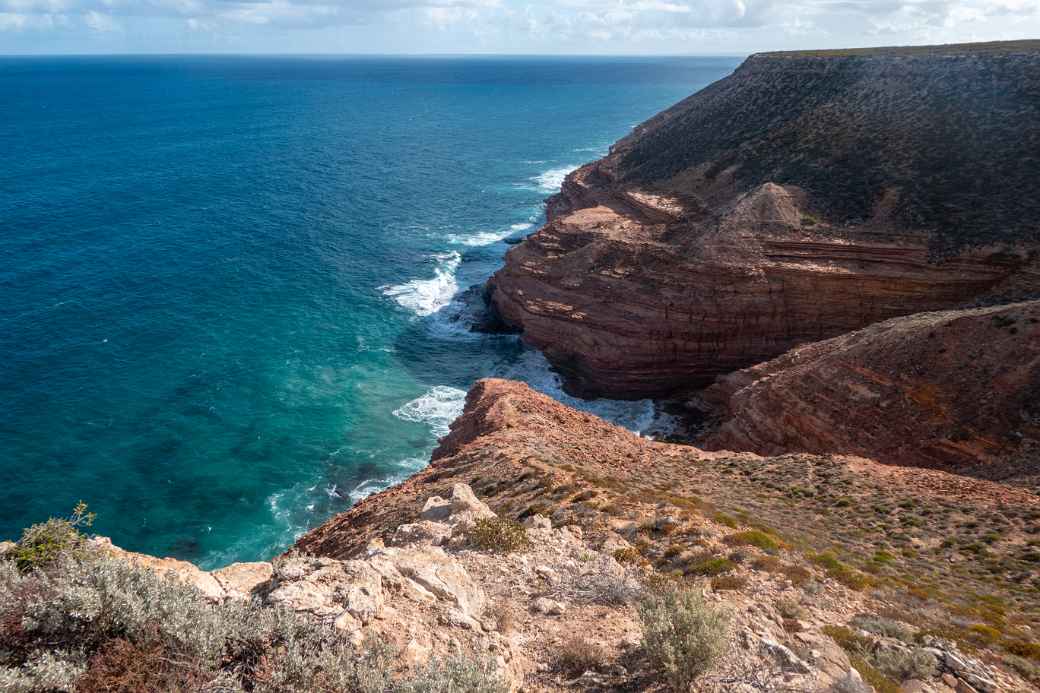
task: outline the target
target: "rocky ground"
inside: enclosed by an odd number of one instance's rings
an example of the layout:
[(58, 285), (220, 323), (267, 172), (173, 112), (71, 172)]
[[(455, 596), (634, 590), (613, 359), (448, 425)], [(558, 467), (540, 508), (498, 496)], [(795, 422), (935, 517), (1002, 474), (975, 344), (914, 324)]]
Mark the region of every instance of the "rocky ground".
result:
[[(857, 457), (794, 455), (766, 458), (752, 454), (712, 453), (686, 446), (654, 442), (568, 408), (517, 383), (491, 380), (478, 382), (431, 467), (398, 486), (370, 498), (300, 539), (299, 552), (343, 560), (362, 555), (373, 540), (393, 543), (394, 528), (413, 521), (415, 512), (432, 496), (449, 497), (458, 483), (468, 484), (498, 515), (528, 523), (535, 549), (492, 559), (463, 549), (456, 556), (483, 585), (490, 600), (520, 634), (524, 685), (531, 690), (576, 689), (645, 690), (657, 684), (638, 657), (639, 627), (629, 605), (604, 605), (580, 588), (582, 571), (621, 560), (645, 586), (660, 578), (690, 581), (735, 615), (725, 663), (702, 682), (723, 690), (826, 690), (848, 674), (851, 656), (879, 690), (963, 690), (972, 674), (976, 690), (1026, 690), (1039, 625), (1040, 501), (1030, 492), (937, 471), (897, 469)], [(553, 655), (574, 632), (596, 641), (609, 665), (576, 681), (553, 669)], [(909, 683), (876, 673), (892, 648), (910, 677), (909, 654), (923, 648), (943, 662), (926, 680)], [(973, 662), (973, 674), (952, 671), (965, 656)]]

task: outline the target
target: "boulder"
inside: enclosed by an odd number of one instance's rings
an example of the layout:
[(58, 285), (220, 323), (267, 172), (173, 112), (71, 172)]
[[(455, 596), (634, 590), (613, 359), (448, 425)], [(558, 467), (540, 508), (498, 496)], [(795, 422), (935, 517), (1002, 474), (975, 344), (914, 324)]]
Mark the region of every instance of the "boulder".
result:
[(426, 520), (422, 520), (418, 522), (401, 525), (395, 531), (390, 541), (391, 545), (398, 546), (403, 546), (415, 544), (424, 544), (438, 546), (445, 544), (452, 536), (452, 528), (448, 524)]
[(211, 573), (224, 590), (227, 598), (248, 600), (261, 588), (267, 585), (273, 577), (273, 565), (268, 562), (247, 562), (245, 563), (235, 563)]

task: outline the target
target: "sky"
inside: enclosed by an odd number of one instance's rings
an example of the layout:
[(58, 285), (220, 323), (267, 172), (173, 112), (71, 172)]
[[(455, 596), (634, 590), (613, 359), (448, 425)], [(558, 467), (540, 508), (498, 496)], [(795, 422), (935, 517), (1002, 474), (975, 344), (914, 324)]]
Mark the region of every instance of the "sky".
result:
[(513, 54), (665, 54), (740, 55), (767, 50), (943, 43), (1040, 37), (1040, 0), (0, 0), (0, 54), (221, 53), (312, 53), (385, 54), (476, 53)]

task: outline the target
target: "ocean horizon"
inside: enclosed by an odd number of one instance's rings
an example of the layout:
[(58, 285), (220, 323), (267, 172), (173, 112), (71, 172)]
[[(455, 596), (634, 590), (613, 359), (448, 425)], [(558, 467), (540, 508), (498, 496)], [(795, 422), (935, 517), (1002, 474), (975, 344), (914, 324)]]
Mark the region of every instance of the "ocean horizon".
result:
[(639, 432), (668, 424), (650, 402), (580, 401), (567, 397), (544, 358), (512, 336), (471, 333), (479, 286), (500, 264), (510, 243), (535, 230), (544, 218), (544, 201), (577, 166), (600, 157), (636, 124), (734, 70), (740, 58), (724, 57), (190, 55), (0, 57), (0, 145), (8, 155), (0, 176), (0, 283), (7, 298), (0, 307), (0, 383), (8, 397), (0, 426), (0, 538), (16, 538), (22, 527), (68, 511), (81, 499), (99, 514), (95, 530), (130, 550), (191, 560), (205, 568), (272, 557), (307, 529), (425, 466), (433, 448), (462, 408), (466, 389), (480, 376), (510, 377)]

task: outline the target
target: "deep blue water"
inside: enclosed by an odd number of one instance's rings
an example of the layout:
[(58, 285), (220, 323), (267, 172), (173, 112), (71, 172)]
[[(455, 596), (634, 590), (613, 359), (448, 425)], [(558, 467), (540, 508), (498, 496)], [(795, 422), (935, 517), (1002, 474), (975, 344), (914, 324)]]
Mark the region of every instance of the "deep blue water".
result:
[[(475, 378), (492, 374), (523, 378), (552, 393), (559, 387), (539, 354), (522, 349), (515, 337), (470, 335), (457, 292), (491, 274), (508, 246), (502, 240), (527, 234), (540, 221), (543, 201), (570, 168), (599, 156), (633, 125), (735, 68), (737, 59), (366, 58), (0, 58), (0, 539), (85, 499), (100, 516), (95, 529), (126, 548), (196, 560), (207, 566), (271, 556), (304, 531), (360, 497), (421, 467)], [(646, 428), (653, 411), (649, 402), (587, 405), (635, 428)]]

